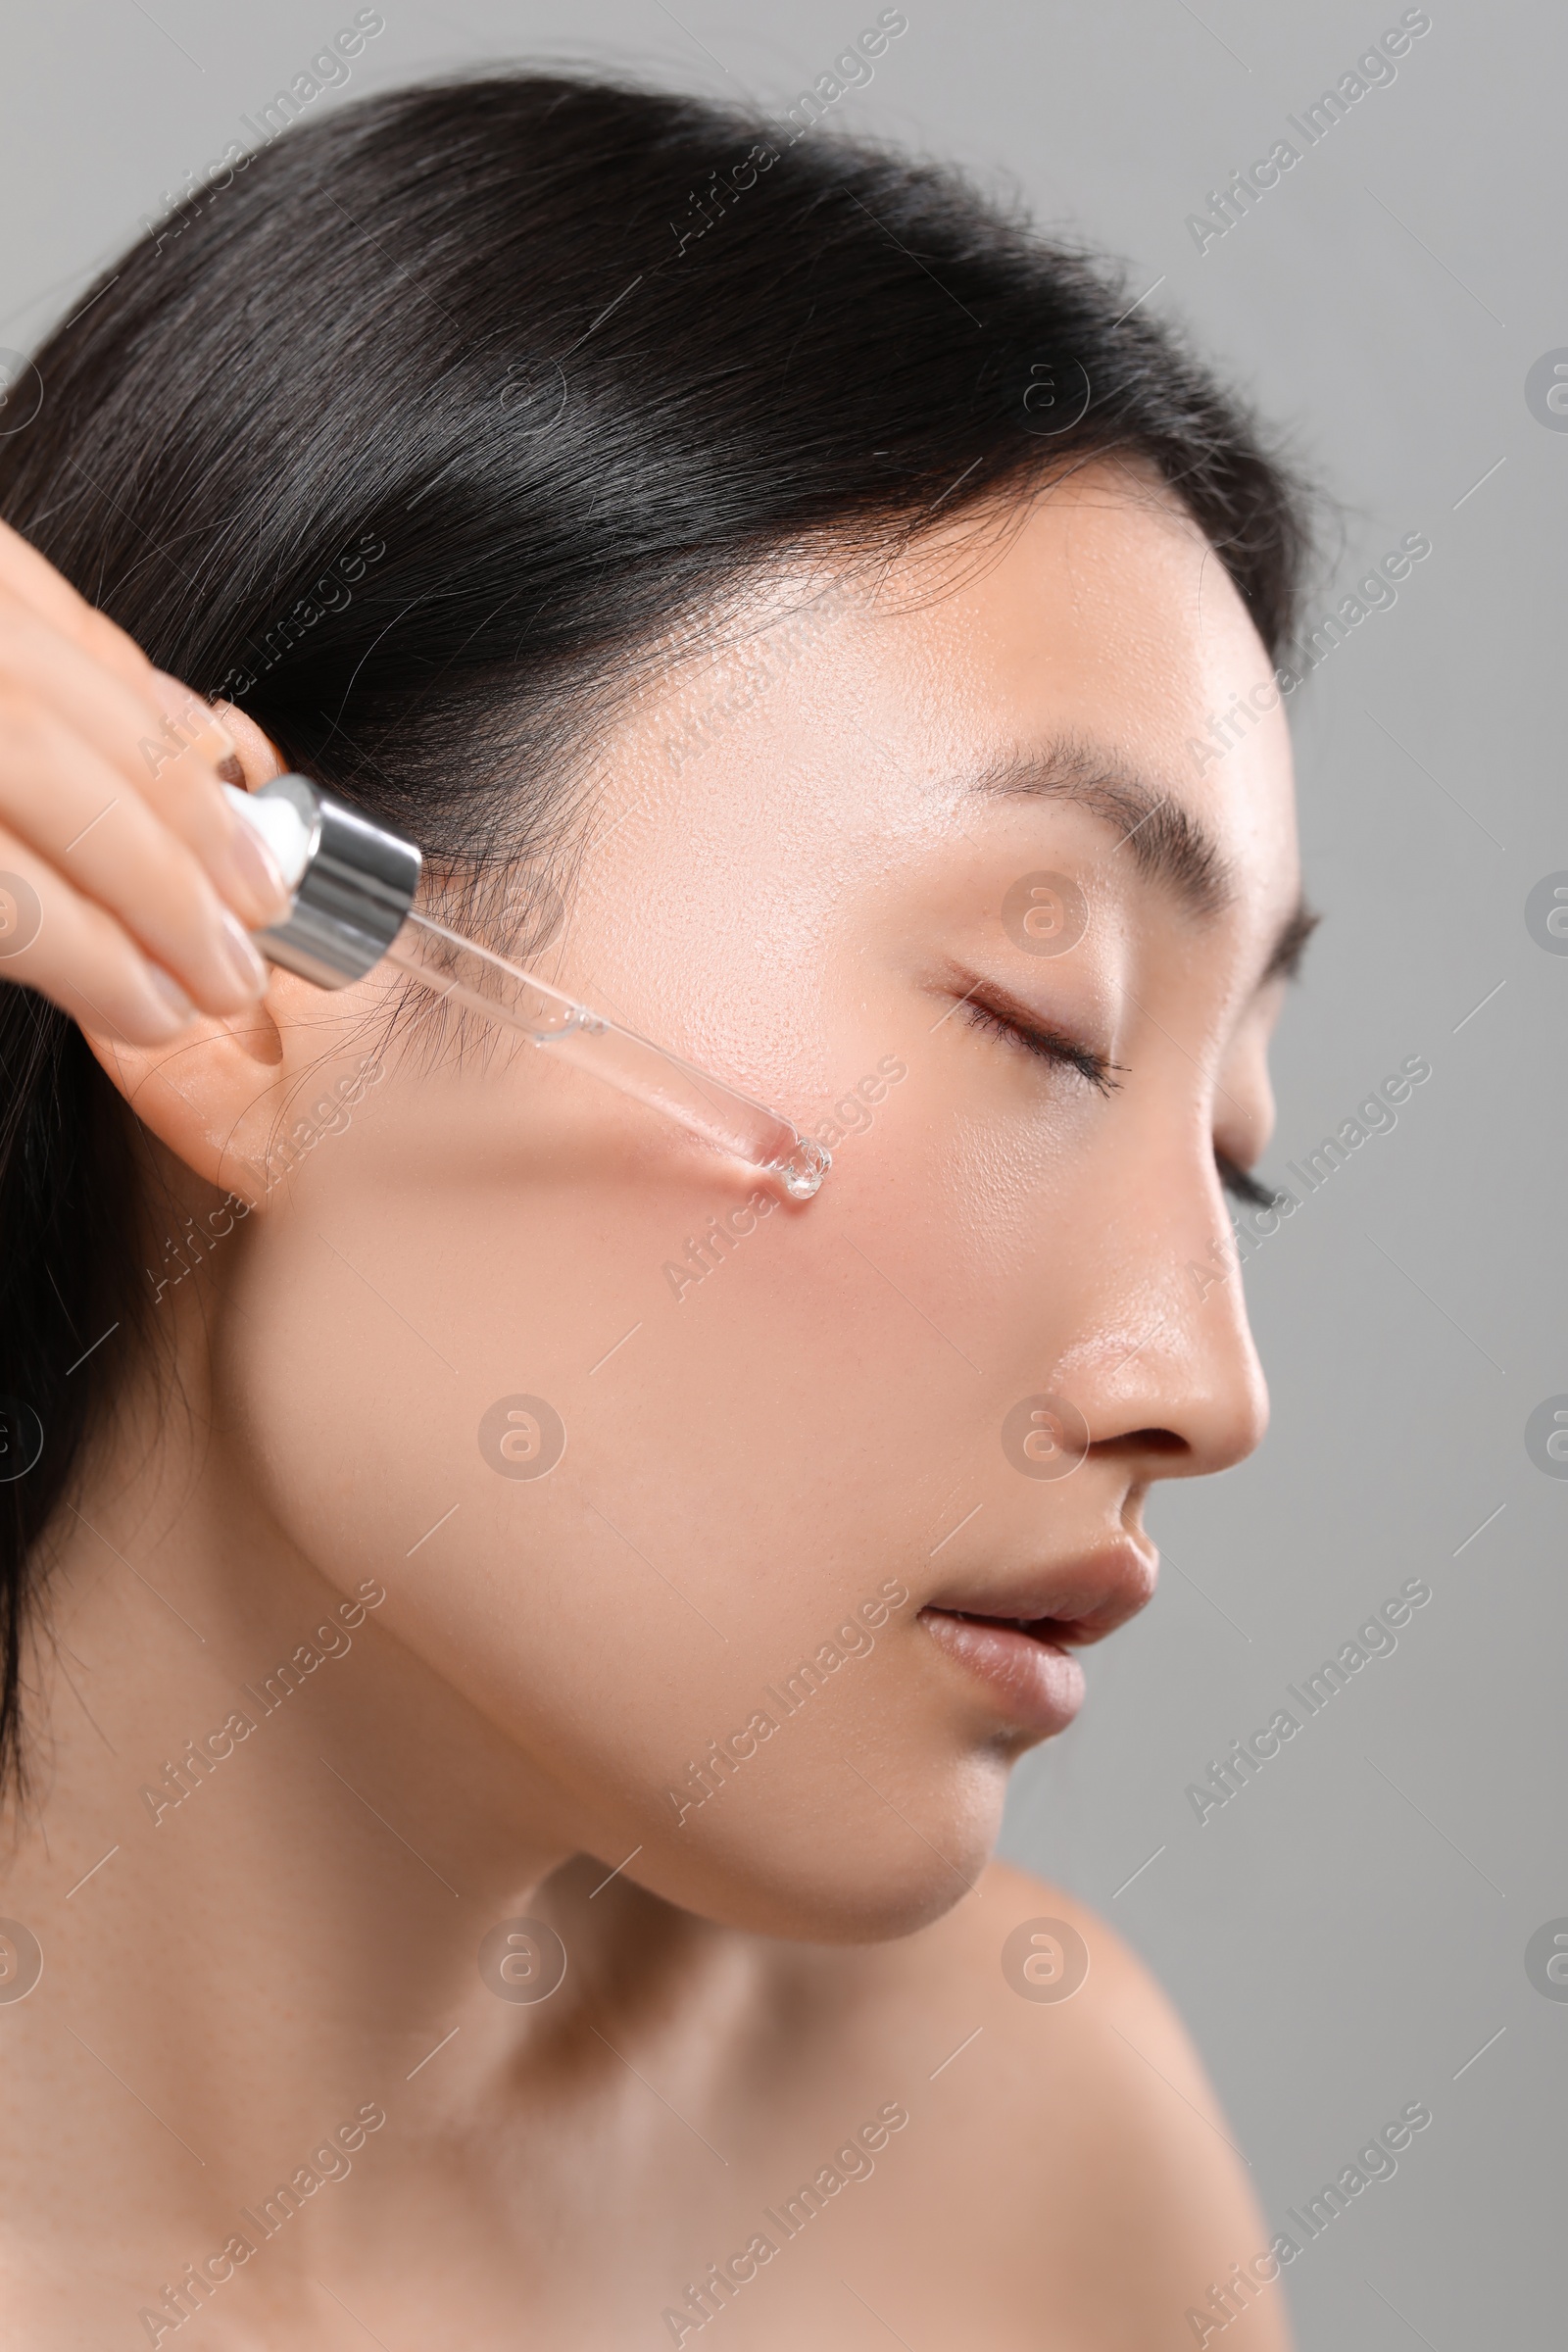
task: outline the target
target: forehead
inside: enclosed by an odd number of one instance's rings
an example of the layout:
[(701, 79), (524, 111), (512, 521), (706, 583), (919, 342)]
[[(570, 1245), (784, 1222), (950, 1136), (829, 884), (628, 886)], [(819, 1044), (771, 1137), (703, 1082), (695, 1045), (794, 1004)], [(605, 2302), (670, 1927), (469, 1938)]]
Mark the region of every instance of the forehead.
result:
[(933, 765), (980, 779), (1007, 758), (1065, 741), (1084, 751), (1087, 764), (1143, 785), (1147, 799), (1166, 803), (1162, 823), (1186, 816), (1213, 841), (1242, 897), (1266, 917), (1294, 898), (1298, 871), (1290, 743), (1269, 658), (1222, 563), (1171, 493), (1144, 475), (1101, 462), (1009, 514), (960, 522), (891, 568), (876, 602), (891, 655), (912, 690)]

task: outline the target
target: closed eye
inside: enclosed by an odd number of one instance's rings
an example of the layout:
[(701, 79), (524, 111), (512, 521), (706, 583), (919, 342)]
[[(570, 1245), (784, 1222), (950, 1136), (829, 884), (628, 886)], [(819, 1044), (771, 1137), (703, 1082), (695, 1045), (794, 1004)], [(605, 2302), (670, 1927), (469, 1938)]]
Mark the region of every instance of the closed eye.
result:
[(1118, 1090), (1120, 1080), (1108, 1058), (1059, 1031), (970, 996), (962, 1004), (971, 1023), (1043, 1059), (1073, 1070), (1105, 1097)]
[(1222, 1187), (1231, 1197), (1250, 1205), (1267, 1208), (1273, 1205), (1277, 1195), (1233, 1161), (1223, 1152), (1215, 1149), (1215, 1164)]
[[(963, 1000), (963, 1010), (975, 1025), (1039, 1057), (1072, 1069), (1105, 1097), (1120, 1089), (1119, 1065), (1061, 1032), (971, 996)], [(1232, 1198), (1253, 1207), (1271, 1207), (1278, 1196), (1216, 1147), (1214, 1158), (1221, 1185)]]

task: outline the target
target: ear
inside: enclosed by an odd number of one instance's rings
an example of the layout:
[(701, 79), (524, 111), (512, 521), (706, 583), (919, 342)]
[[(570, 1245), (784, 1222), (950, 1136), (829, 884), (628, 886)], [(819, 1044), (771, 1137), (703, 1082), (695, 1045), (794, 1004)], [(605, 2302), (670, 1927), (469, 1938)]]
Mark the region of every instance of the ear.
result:
[[(89, 1049), (140, 1121), (202, 1179), (258, 1206), (297, 1154), (302, 1117), (316, 1131), (323, 1116), (336, 1116), (346, 1070), (357, 1051), (362, 1063), (364, 1026), (386, 988), (375, 978), (334, 994), (275, 966), (268, 993), (259, 1004), (227, 1017), (199, 1017), (168, 1044), (145, 1049), (83, 1030)], [(253, 717), (221, 701), (213, 707), (234, 745), (233, 761), (223, 761), (224, 778), (253, 792), (286, 765)], [(188, 708), (190, 690), (160, 674), (162, 690)]]
[(226, 781), (254, 792), (274, 776), (284, 772), (285, 764), (275, 747), (252, 717), (232, 704), (219, 699), (211, 708), (235, 744), (234, 763), (224, 761), (220, 770)]
[(138, 1119), (202, 1180), (258, 1207), (322, 1132), (342, 1119), (345, 1103), (359, 1101), (377, 1055), (368, 1050), (367, 1037), (381, 1034), (377, 1014), (388, 993), (388, 982), (378, 974), (339, 992), (322, 991), (295, 974), (276, 969), (262, 1004), (224, 1018), (200, 1017), (169, 1044), (140, 1048), (87, 1032), (88, 1047)]

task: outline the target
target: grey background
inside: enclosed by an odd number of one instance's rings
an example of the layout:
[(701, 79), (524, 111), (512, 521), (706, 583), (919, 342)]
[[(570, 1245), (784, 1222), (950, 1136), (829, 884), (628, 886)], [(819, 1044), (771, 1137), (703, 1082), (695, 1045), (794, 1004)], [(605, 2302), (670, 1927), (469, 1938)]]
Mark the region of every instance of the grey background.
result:
[[(1406, 2101), (1426, 2100), (1434, 2124), (1292, 2267), (1289, 2293), (1305, 2352), (1548, 2340), (1563, 2175), (1568, 2008), (1534, 1991), (1522, 1965), (1529, 1935), (1568, 1909), (1560, 1806), (1566, 1483), (1542, 1476), (1522, 1444), (1531, 1408), (1567, 1387), (1560, 1062), (1568, 959), (1541, 952), (1522, 920), (1530, 885), (1568, 862), (1558, 744), (1568, 434), (1544, 429), (1525, 406), (1526, 370), (1568, 337), (1559, 183), (1565, 17), (1490, 0), (1434, 0), (1432, 31), (1239, 226), (1200, 256), (1184, 224), (1213, 185), (1266, 150), (1401, 12), (1369, 0), (1323, 0), (1288, 12), (1263, 0), (1151, 0), (1070, 9), (1057, 0), (908, 0), (909, 27), (835, 119), (956, 159), (1113, 253), (1285, 426), (1345, 512), (1313, 615), (1405, 532), (1426, 530), (1434, 553), (1295, 700), (1308, 887), (1329, 917), (1279, 1043), (1279, 1168), (1316, 1144), (1404, 1055), (1426, 1054), (1433, 1078), (1257, 1255), (1249, 1283), (1276, 1421), (1262, 1453), (1223, 1480), (1165, 1492), (1152, 1518), (1172, 1558), (1156, 1607), (1094, 1660), (1084, 1721), (1020, 1770), (1005, 1849), (1102, 1907), (1150, 1960), (1192, 2025), (1250, 2157), (1269, 2224), (1331, 2179)], [(275, 0), (254, 14), (204, 0), (56, 0), (8, 25), (0, 143), (0, 344), (27, 347), (191, 170), (199, 171), (354, 12), (353, 0)], [(312, 114), (443, 66), (528, 56), (608, 61), (670, 83), (785, 106), (878, 11), (872, 0), (572, 0), (572, 8), (386, 0), (387, 28)], [(1433, 1602), (1236, 1800), (1200, 1827), (1183, 1791), (1412, 1575), (1432, 1584)]]

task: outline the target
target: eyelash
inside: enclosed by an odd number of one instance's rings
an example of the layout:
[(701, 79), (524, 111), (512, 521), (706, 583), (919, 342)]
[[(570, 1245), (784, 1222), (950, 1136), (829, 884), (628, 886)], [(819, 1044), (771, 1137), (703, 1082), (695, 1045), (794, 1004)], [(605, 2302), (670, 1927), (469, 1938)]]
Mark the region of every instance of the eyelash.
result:
[(1255, 1207), (1271, 1208), (1277, 1197), (1274, 1191), (1262, 1184), (1216, 1149), (1215, 1163), (1222, 1187), (1233, 1199)]
[(1119, 1088), (1119, 1078), (1113, 1074), (1116, 1068), (1107, 1058), (1053, 1030), (1023, 1024), (1014, 1017), (971, 997), (965, 1001), (965, 1009), (973, 1023), (1017, 1044), (1040, 1058), (1072, 1069), (1102, 1095), (1108, 1096)]
[[(1109, 1060), (1054, 1031), (1025, 1024), (971, 996), (963, 1006), (974, 1024), (1005, 1038), (1039, 1057), (1072, 1069), (1105, 1097), (1119, 1089), (1120, 1080)], [(1235, 1200), (1255, 1207), (1272, 1207), (1276, 1195), (1216, 1148), (1215, 1165), (1223, 1190)]]

